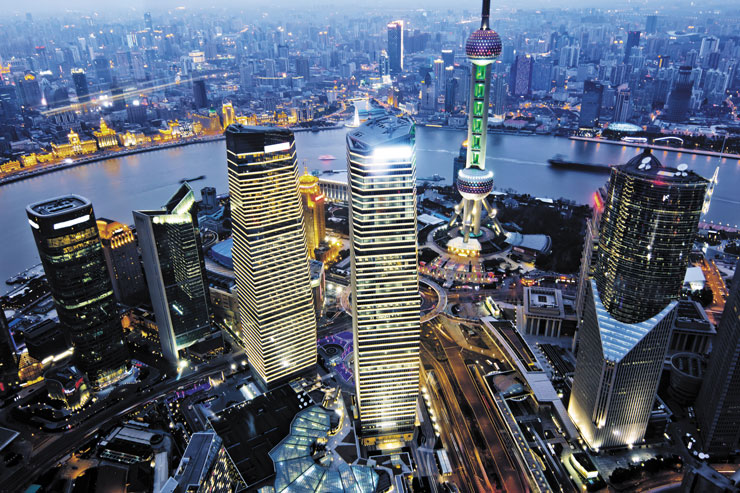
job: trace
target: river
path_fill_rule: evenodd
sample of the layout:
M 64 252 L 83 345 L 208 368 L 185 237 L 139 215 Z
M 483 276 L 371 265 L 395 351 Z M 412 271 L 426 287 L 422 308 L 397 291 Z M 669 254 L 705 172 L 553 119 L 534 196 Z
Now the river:
M 0 250 L 0 291 L 6 291 L 4 280 L 39 261 L 25 213 L 26 204 L 71 192 L 91 199 L 97 217 L 105 217 L 127 223 L 133 223 L 131 210 L 158 208 L 177 188 L 182 178 L 205 175 L 207 179 L 191 184 L 197 189 L 207 186 L 215 186 L 219 194 L 228 191 L 224 140 L 131 155 L 58 171 L 0 186 L 0 206 L 3 218 Z M 497 190 L 511 189 L 538 197 L 567 198 L 580 203 L 589 203 L 594 191 L 605 183 L 607 176 L 576 171 L 551 169 L 545 161 L 556 154 L 562 154 L 576 160 L 605 164 L 622 163 L 640 151 L 635 148 L 606 144 L 574 141 L 557 137 L 490 134 L 488 138 L 489 151 L 486 166 L 494 170 Z M 716 167 L 720 166 L 719 180 L 707 220 L 731 225 L 740 224 L 740 161 L 664 151 L 657 151 L 656 156 L 669 166 L 685 162 L 697 173 L 710 178 Z M 451 182 L 452 163 L 465 136 L 463 131 L 419 127 L 417 131 L 417 176 L 422 177 L 438 174 L 444 177 L 446 185 Z M 323 170 L 345 168 L 345 129 L 296 133 L 299 166 Z M 337 157 L 334 161 L 319 161 L 318 156 L 329 154 Z

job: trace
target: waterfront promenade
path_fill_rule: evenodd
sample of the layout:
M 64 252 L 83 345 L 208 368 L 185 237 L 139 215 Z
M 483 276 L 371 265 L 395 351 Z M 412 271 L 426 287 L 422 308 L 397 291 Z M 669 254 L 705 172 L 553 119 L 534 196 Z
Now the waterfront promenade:
M 726 159 L 740 160 L 740 155 L 729 153 L 722 153 L 714 151 L 710 151 L 701 149 L 692 149 L 681 147 L 664 146 L 644 143 L 636 143 L 610 140 L 606 139 L 575 136 L 569 136 L 571 140 L 597 143 L 601 143 L 613 145 L 640 148 L 647 148 L 655 150 L 659 150 L 682 153 L 701 155 L 721 158 Z

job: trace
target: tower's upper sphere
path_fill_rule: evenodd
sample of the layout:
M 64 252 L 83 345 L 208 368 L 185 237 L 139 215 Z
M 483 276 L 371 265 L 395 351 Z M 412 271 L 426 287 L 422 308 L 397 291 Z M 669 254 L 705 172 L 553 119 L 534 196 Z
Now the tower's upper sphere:
M 474 63 L 478 61 L 490 63 L 501 54 L 502 48 L 500 37 L 495 31 L 488 29 L 480 29 L 473 32 L 466 42 L 466 54 Z

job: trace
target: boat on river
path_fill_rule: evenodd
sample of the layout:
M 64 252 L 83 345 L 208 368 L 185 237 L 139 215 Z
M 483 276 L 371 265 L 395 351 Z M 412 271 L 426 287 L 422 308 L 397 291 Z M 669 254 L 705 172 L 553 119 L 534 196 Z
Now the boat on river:
M 611 171 L 611 166 L 607 165 L 587 163 L 569 160 L 563 154 L 558 154 L 547 161 L 552 168 L 570 170 L 581 171 L 593 173 L 598 173 L 609 174 Z

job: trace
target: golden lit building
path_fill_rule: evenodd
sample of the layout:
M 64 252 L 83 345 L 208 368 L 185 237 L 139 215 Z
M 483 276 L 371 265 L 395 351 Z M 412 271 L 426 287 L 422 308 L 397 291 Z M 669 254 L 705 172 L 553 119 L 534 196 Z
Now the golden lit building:
M 317 333 L 301 200 L 299 194 L 294 133 L 282 128 L 248 127 L 236 124 L 225 131 L 228 165 L 228 173 L 233 229 L 233 244 L 232 255 L 239 302 L 241 328 L 240 338 L 254 373 L 269 387 L 314 369 L 317 358 Z
M 62 144 L 58 145 L 53 143 L 51 144 L 54 157 L 62 159 L 74 156 L 89 154 L 94 153 L 98 150 L 97 142 L 94 140 L 90 140 L 82 141 L 77 133 L 72 130 L 69 131 L 68 138 L 69 144 Z
M 139 257 L 137 243 L 132 230 L 126 225 L 119 222 L 99 217 L 96 222 L 99 230 L 101 242 L 109 274 L 112 280 L 114 295 L 119 302 L 128 305 L 132 305 L 140 301 L 146 289 L 145 281 Z
M 133 133 L 129 131 L 124 134 L 119 134 L 119 138 L 121 143 L 124 147 L 134 147 L 134 146 L 150 144 L 152 141 L 152 139 L 141 132 Z
M 304 173 L 299 179 L 299 189 L 303 206 L 304 220 L 306 227 L 306 237 L 308 249 L 308 254 L 312 259 L 316 259 L 316 255 L 315 251 L 324 240 L 326 235 L 325 220 L 325 196 L 321 191 L 318 184 L 320 178 L 310 175 L 306 169 Z
M 101 117 L 100 124 L 100 130 L 93 133 L 97 141 L 97 144 L 100 149 L 106 149 L 114 147 L 118 147 L 119 144 L 117 136 L 116 131 L 108 127 L 104 119 Z
M 224 130 L 230 125 L 236 122 L 235 111 L 232 102 L 225 102 L 222 107 L 222 123 Z
M 10 173 L 15 171 L 19 171 L 21 168 L 21 164 L 19 161 L 15 160 L 16 161 L 10 161 L 6 162 L 1 165 L 0 166 L 0 171 L 3 173 Z

